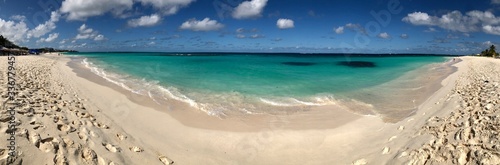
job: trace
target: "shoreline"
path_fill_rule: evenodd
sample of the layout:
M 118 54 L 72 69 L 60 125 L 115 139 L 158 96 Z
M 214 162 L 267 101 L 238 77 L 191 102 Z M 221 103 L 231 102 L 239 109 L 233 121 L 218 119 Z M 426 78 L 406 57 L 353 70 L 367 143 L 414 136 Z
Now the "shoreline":
M 469 64 L 481 60 L 473 57 L 460 57 L 463 61 L 454 65 L 458 70 L 441 81 L 442 87 L 423 102 L 413 116 L 394 123 L 383 122 L 379 117 L 353 115 L 357 118 L 346 117 L 350 122 L 340 121 L 324 122 L 330 116 L 313 114 L 320 111 L 309 111 L 301 115 L 294 114 L 298 119 L 287 117 L 271 116 L 269 121 L 256 120 L 245 121 L 241 118 L 232 118 L 234 124 L 249 122 L 260 123 L 264 126 L 244 125 L 218 125 L 198 116 L 208 116 L 204 113 L 192 111 L 193 116 L 185 115 L 186 119 L 220 129 L 206 129 L 187 126 L 173 116 L 178 115 L 182 117 L 185 109 L 174 109 L 166 113 L 140 104 L 142 100 L 131 101 L 130 99 L 142 99 L 139 97 L 128 95 L 111 88 L 78 76 L 67 64 L 68 60 L 57 56 L 45 55 L 41 56 L 28 56 L 19 58 L 20 70 L 27 73 L 25 79 L 35 84 L 46 82 L 46 86 L 37 85 L 42 90 L 23 92 L 27 99 L 56 100 L 56 103 L 47 102 L 42 108 L 34 107 L 34 112 L 42 111 L 44 115 L 19 114 L 21 125 L 18 131 L 20 150 L 24 153 L 17 158 L 26 163 L 44 162 L 48 164 L 64 161 L 74 164 L 88 162 L 93 163 L 103 162 L 107 164 L 111 162 L 122 164 L 167 164 L 172 160 L 177 164 L 198 164 L 202 162 L 206 164 L 279 164 L 286 160 L 292 164 L 384 164 L 393 163 L 400 164 L 411 161 L 412 157 L 402 156 L 405 151 L 415 149 L 429 141 L 430 136 L 419 136 L 419 130 L 428 123 L 428 119 L 438 116 L 446 116 L 460 105 L 460 97 L 454 93 L 455 83 L 470 68 Z M 303 120 L 302 127 L 318 126 L 314 129 L 287 128 L 288 123 Z M 30 137 L 39 134 L 44 143 L 34 144 Z M 252 131 L 241 131 L 229 129 L 229 127 L 241 127 Z M 57 108 L 59 99 L 63 100 L 60 109 L 50 110 L 55 104 Z M 322 122 L 314 121 L 312 116 L 324 117 Z M 45 72 L 49 72 L 41 77 L 32 72 Z M 34 130 L 33 119 L 35 124 L 44 126 Z M 53 121 L 55 116 L 59 116 L 58 122 Z M 59 146 L 58 149 L 50 149 L 50 146 Z M 32 88 L 29 86 L 24 86 L 24 91 Z M 52 99 L 51 95 L 60 96 Z M 80 147 L 71 148 L 72 144 Z M 2 141 L 0 147 L 6 142 Z M 23 134 L 24 129 L 27 135 Z
M 372 101 L 368 104 L 350 99 L 338 99 L 337 101 L 342 104 L 319 106 L 295 106 L 295 109 L 284 107 L 272 107 L 278 109 L 284 109 L 276 114 L 244 114 L 232 113 L 227 116 L 217 117 L 206 114 L 206 113 L 188 105 L 184 102 L 172 99 L 168 102 L 161 105 L 156 101 L 147 96 L 136 94 L 117 85 L 108 81 L 92 72 L 86 67 L 74 60 L 70 60 L 67 65 L 80 77 L 98 84 L 104 86 L 111 88 L 126 96 L 131 101 L 140 105 L 152 108 L 161 112 L 167 113 L 182 123 L 187 126 L 198 128 L 226 131 L 247 132 L 254 132 L 269 127 L 269 123 L 272 122 L 279 125 L 283 125 L 283 129 L 301 130 L 316 129 L 332 129 L 343 125 L 363 117 L 378 117 L 385 122 L 398 122 L 411 115 L 411 113 L 405 113 L 396 108 L 396 113 L 404 118 L 389 119 L 373 111 L 373 107 L 369 104 L 378 104 Z M 381 88 L 378 86 L 388 86 L 385 84 L 395 84 L 394 82 L 404 81 L 410 76 L 420 76 L 432 73 L 428 69 L 433 65 L 438 65 L 442 69 L 448 69 L 449 71 L 442 75 L 436 76 L 419 81 L 419 85 L 428 86 L 432 86 L 431 90 L 420 93 L 417 97 L 421 97 L 416 104 L 419 105 L 437 91 L 441 86 L 439 82 L 457 70 L 451 66 L 458 61 L 447 60 L 446 62 L 435 64 L 429 64 L 421 67 L 416 70 L 408 72 L 399 78 L 371 88 Z M 400 107 L 404 105 L 403 100 L 408 97 L 403 98 L 399 97 L 393 99 L 399 99 L 401 103 L 394 105 L 396 107 Z M 377 106 L 393 102 L 394 101 L 385 101 Z M 384 91 L 384 93 L 389 94 L 394 91 Z M 285 118 L 287 122 L 279 122 Z M 381 110 L 387 107 L 377 107 Z M 363 91 L 363 94 L 370 92 Z M 358 109 L 356 112 L 351 109 Z M 205 123 L 211 123 L 209 126 Z
M 264 114 L 240 116 L 232 116 L 228 118 L 219 118 L 214 116 L 210 116 L 202 111 L 196 109 L 183 102 L 176 100 L 168 103 L 175 103 L 169 107 L 164 107 L 158 104 L 149 97 L 133 93 L 117 85 L 112 83 L 97 75 L 96 75 L 80 65 L 67 61 L 69 66 L 75 74 L 81 78 L 112 89 L 127 97 L 131 101 L 142 106 L 152 108 L 159 112 L 166 113 L 185 125 L 190 127 L 215 130 L 242 132 L 255 132 L 269 127 L 269 122 L 273 122 L 273 125 L 288 125 L 284 128 L 291 129 L 313 129 L 306 125 L 301 125 L 307 122 L 312 122 L 301 119 L 301 118 L 309 116 L 319 117 L 319 122 L 324 123 L 323 115 L 315 115 L 318 114 L 323 114 L 327 113 L 331 115 L 337 115 L 343 122 L 339 123 L 336 121 L 326 125 L 324 128 L 319 127 L 314 129 L 325 129 L 340 126 L 350 121 L 360 118 L 360 116 L 337 108 L 333 110 L 320 112 L 312 110 L 297 112 L 292 112 L 294 116 L 293 118 L 289 118 L 285 115 L 276 115 Z M 286 122 L 282 121 L 286 117 Z M 292 123 L 296 123 L 297 124 L 289 125 Z M 205 124 L 207 123 L 212 123 L 209 125 Z M 317 126 L 318 124 L 311 124 Z M 252 123 L 250 125 L 246 123 Z

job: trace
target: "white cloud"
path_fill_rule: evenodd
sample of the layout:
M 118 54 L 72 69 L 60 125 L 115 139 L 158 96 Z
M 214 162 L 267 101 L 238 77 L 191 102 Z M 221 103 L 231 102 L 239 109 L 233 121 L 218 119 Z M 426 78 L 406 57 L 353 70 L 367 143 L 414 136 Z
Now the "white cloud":
M 43 24 L 40 24 L 36 27 L 28 32 L 27 37 L 29 38 L 33 37 L 38 38 L 45 35 L 45 34 L 49 33 L 55 29 L 56 28 L 56 24 L 55 23 L 59 21 L 60 15 L 61 14 L 56 11 L 53 11 L 51 14 L 51 18 Z
M 344 31 L 346 29 L 348 29 L 359 32 L 366 35 L 366 30 L 359 24 L 347 23 L 344 27 L 343 25 L 344 29 L 343 27 Z
M 431 17 L 426 13 L 419 12 L 416 12 L 408 14 L 408 16 L 403 18 L 403 21 L 416 25 L 435 25 L 433 20 L 431 20 Z
M 483 26 L 483 30 L 484 32 L 489 34 L 500 35 L 500 26 L 496 26 L 486 25 L 487 26 Z
M 430 27 L 426 30 L 423 31 L 426 32 L 431 33 L 434 32 L 439 32 L 434 28 Z
M 58 38 L 59 34 L 60 33 L 51 33 L 53 34 L 48 34 L 50 35 L 46 38 L 40 38 L 37 42 L 37 43 L 48 42 L 53 42 L 54 40 Z
M 65 44 L 67 41 L 67 39 L 65 39 L 61 41 L 60 40 L 59 44 Z
M 19 22 L 11 21 L 7 21 L 0 18 L 0 35 L 2 35 L 6 38 L 15 43 L 19 43 L 27 41 L 26 36 L 27 33 L 29 29 L 28 28 L 25 22 L 21 21 Z
M 383 39 L 389 39 L 391 37 L 388 33 L 384 32 L 385 33 L 380 33 L 380 34 L 376 36 Z
M 334 30 L 336 34 L 340 34 L 344 33 L 344 28 L 345 27 L 341 26 L 335 29 Z
M 166 15 L 170 15 L 174 14 L 178 12 L 180 8 L 188 6 L 191 3 L 195 1 L 196 0 L 138 0 L 136 1 L 141 2 L 142 5 L 151 5 L 156 9 L 162 12 L 162 14 Z
M 92 33 L 94 30 L 90 28 L 87 28 L 86 24 L 82 24 L 82 26 L 80 26 L 78 30 L 80 34 L 81 33 Z
M 125 18 L 131 15 L 132 9 L 136 2 L 141 4 L 144 6 L 151 6 L 158 11 L 161 15 L 171 15 L 177 13 L 179 9 L 187 6 L 196 0 L 63 0 L 60 10 L 63 14 L 68 14 L 67 19 L 70 20 L 85 20 L 90 17 L 99 16 L 103 15 L 107 13 L 111 13 L 116 16 L 121 18 Z
M 246 38 L 246 36 L 242 34 L 237 34 L 236 37 L 242 39 L 242 38 Z
M 53 34 L 49 34 L 49 35 L 45 40 L 45 42 L 52 42 L 56 39 L 58 38 L 59 34 L 60 33 L 51 33 Z
M 97 32 L 96 34 L 93 29 L 89 28 L 87 28 L 86 24 L 82 24 L 79 28 L 79 30 L 78 28 L 79 34 L 74 38 L 78 40 L 79 39 L 84 39 L 95 38 L 93 37 L 97 36 Z
M 215 20 L 211 20 L 208 18 L 204 18 L 204 19 L 200 21 L 195 19 L 191 19 L 183 23 L 180 27 L 180 29 L 186 30 L 199 31 L 214 31 L 219 30 L 224 27 L 224 25 L 219 23 Z
M 133 27 L 149 26 L 153 26 L 159 24 L 161 20 L 161 18 L 160 16 L 156 14 L 153 14 L 149 16 L 143 16 L 137 19 L 133 19 L 128 21 L 128 26 Z
M 500 0 L 492 0 L 491 3 L 494 4 L 500 4 Z
M 105 39 L 104 35 L 98 34 L 100 35 L 98 35 L 93 39 L 96 41 L 100 41 L 105 40 Z
M 236 33 L 256 33 L 260 31 L 256 28 L 248 29 L 242 28 L 238 28 L 237 30 L 236 28 Z
M 89 34 L 76 34 L 78 35 L 74 38 L 78 40 L 79 39 L 88 39 L 93 37 L 95 35 Z
M 492 45 L 498 46 L 496 45 L 499 45 L 490 41 L 486 41 L 482 43 L 482 45 L 488 47 Z
M 276 25 L 278 25 L 276 26 L 280 29 L 285 29 L 294 28 L 294 21 L 290 19 L 284 19 L 282 18 L 278 20 Z
M 22 15 L 14 15 L 10 17 L 10 19 L 18 21 L 25 21 L 26 19 L 26 17 Z
M 439 17 L 435 16 L 431 16 L 426 13 L 421 12 L 417 12 L 411 13 L 402 19 L 405 22 L 415 25 L 436 26 L 447 30 L 463 32 L 472 32 L 483 31 L 490 34 L 496 34 L 494 26 L 500 24 L 500 17 L 496 17 L 492 12 L 488 11 L 479 11 L 475 10 L 463 14 L 459 11 L 453 11 L 443 15 Z
M 26 20 L 26 17 L 21 15 L 15 15 L 10 17 L 15 21 L 10 20 L 6 20 L 0 19 L 0 34 L 17 44 L 23 42 L 27 42 L 31 38 L 39 38 L 49 33 L 54 30 L 57 26 L 56 27 L 56 22 L 58 22 L 60 17 L 60 13 L 56 11 L 53 11 L 49 20 L 48 20 L 42 24 L 37 25 L 34 29 L 29 29 L 24 21 Z M 50 42 L 51 35 L 47 38 Z M 43 39 L 44 41 L 47 39 Z M 54 35 L 51 36 L 54 37 Z
M 404 39 L 408 39 L 409 38 L 408 34 L 402 34 L 401 33 L 400 38 Z
M 69 20 L 85 20 L 89 17 L 104 15 L 105 13 L 110 12 L 117 16 L 122 15 L 124 11 L 131 9 L 133 5 L 133 0 L 63 0 L 60 10 L 63 13 L 69 14 L 67 18 Z
M 79 34 L 77 34 L 76 38 L 75 36 L 75 40 L 80 40 L 91 39 L 96 41 L 100 41 L 105 39 L 103 35 L 99 34 L 98 31 L 96 31 L 93 29 L 86 26 L 86 24 L 82 24 L 78 29 Z
M 266 5 L 268 0 L 253 0 L 249 1 L 245 1 L 238 5 L 235 9 L 232 14 L 233 18 L 238 19 L 242 19 L 251 18 L 260 17 L 262 13 L 264 8 Z
M 254 39 L 261 38 L 265 38 L 265 36 L 260 34 L 253 34 L 255 35 L 251 35 L 250 38 Z

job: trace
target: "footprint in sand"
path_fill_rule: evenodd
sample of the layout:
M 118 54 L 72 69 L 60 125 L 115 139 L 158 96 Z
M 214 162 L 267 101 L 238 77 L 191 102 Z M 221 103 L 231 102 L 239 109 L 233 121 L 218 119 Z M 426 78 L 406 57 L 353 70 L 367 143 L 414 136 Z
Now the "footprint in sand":
M 90 121 L 83 121 L 83 124 L 86 126 L 93 126 L 93 123 Z
M 85 112 L 77 112 L 76 115 L 77 117 L 84 118 L 89 118 L 90 116 L 90 114 Z
M 29 138 L 28 137 L 28 130 L 24 128 L 21 128 L 19 129 L 14 133 L 18 136 L 23 137 Z
M 72 120 L 71 124 L 77 127 L 81 126 L 82 124 L 82 122 L 80 121 L 75 121 L 77 120 L 73 121 Z
M 34 111 L 33 110 L 32 108 L 25 108 L 23 109 L 18 111 L 17 113 L 23 115 Z
M 388 141 L 390 141 L 388 142 L 392 141 L 397 138 L 397 136 L 394 136 L 390 137 Z
M 69 164 L 68 160 L 64 154 L 65 153 L 61 150 L 60 149 L 54 157 L 53 160 L 55 165 L 65 165 Z
M 0 117 L 0 122 L 5 123 L 9 122 L 11 119 L 11 117 L 9 116 L 5 116 L 1 118 Z
M 57 127 L 58 130 L 63 132 L 68 133 L 76 131 L 77 130 L 69 125 L 65 124 L 58 124 Z
M 58 123 L 60 121 L 60 117 L 58 115 L 54 115 L 53 120 L 54 123 Z
M 41 139 L 40 135 L 38 133 L 34 133 L 36 134 L 31 134 L 33 135 L 29 136 L 29 141 L 34 145 L 38 147 Z
M 99 137 L 99 135 L 93 131 L 91 130 L 90 129 L 89 134 L 93 137 Z
M 110 127 L 106 125 L 99 122 L 93 122 L 93 125 L 99 128 L 103 129 L 107 129 Z
M 88 164 L 97 164 L 97 157 L 96 153 L 92 150 L 86 147 L 81 150 L 81 157 L 84 161 L 85 162 Z
M 92 121 L 96 121 L 97 119 L 93 117 L 90 117 L 89 120 Z
M 159 160 L 165 165 L 169 165 L 174 164 L 174 161 L 170 159 L 165 156 L 159 156 Z
M 42 151 L 47 152 L 55 151 L 53 152 L 56 153 L 58 149 L 59 143 L 60 142 L 56 139 L 51 137 L 50 137 L 40 140 L 40 143 L 38 148 Z
M 405 129 L 405 127 L 403 126 L 401 126 L 397 129 L 401 131 Z
M 120 140 L 124 140 L 128 137 L 122 134 L 116 134 L 116 137 Z
M 41 128 L 45 128 L 45 127 L 42 123 L 34 121 L 33 121 L 28 124 L 32 125 L 33 129 L 36 130 L 40 129 Z
M 9 155 L 8 154 L 9 151 L 6 149 L 1 148 L 0 151 L 0 160 L 2 160 L 7 159 Z
M 109 151 L 114 153 L 116 152 L 120 152 L 120 148 L 114 146 L 114 145 L 107 143 L 102 143 L 103 146 Z
M 64 147 L 71 147 L 69 148 L 74 147 L 74 143 L 75 145 L 74 141 L 68 138 L 64 137 L 62 137 L 62 142 L 63 140 Z
M 82 128 L 78 133 L 78 137 L 85 142 L 87 142 L 88 138 L 88 137 L 87 133 L 88 135 L 86 128 Z
M 143 152 L 144 150 L 143 149 L 136 146 L 132 146 L 134 147 L 129 147 L 130 150 L 134 152 Z
M 356 160 L 356 161 L 351 164 L 353 165 L 366 165 L 367 163 L 366 159 L 358 159 L 360 160 Z
M 383 151 L 382 149 L 382 154 L 385 155 L 389 153 L 390 152 L 390 148 L 388 147 L 384 147 Z

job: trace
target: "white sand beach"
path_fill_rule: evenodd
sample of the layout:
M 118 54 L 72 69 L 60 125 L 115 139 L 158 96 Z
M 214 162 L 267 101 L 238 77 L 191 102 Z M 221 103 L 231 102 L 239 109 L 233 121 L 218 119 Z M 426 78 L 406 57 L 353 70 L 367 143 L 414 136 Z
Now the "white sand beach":
M 0 80 L 2 95 L 2 104 L 18 103 L 16 139 L 15 164 L 203 164 L 404 164 L 496 164 L 500 162 L 498 133 L 500 120 L 499 104 L 500 98 L 500 60 L 477 57 L 459 57 L 462 61 L 454 65 L 459 69 L 441 82 L 442 87 L 420 105 L 414 115 L 398 122 L 387 123 L 377 116 L 365 116 L 333 110 L 328 113 L 339 115 L 334 122 L 319 118 L 317 113 L 327 113 L 323 111 L 313 111 L 288 115 L 268 116 L 264 118 L 242 118 L 222 119 L 211 117 L 201 113 L 191 112 L 187 116 L 183 109 L 170 110 L 164 107 L 156 107 L 153 101 L 124 92 L 112 84 L 86 71 L 74 69 L 68 66 L 69 58 L 51 53 L 39 56 L 16 56 L 17 82 L 18 94 L 15 101 L 7 101 L 7 70 L 2 69 Z M 6 139 L 10 136 L 7 127 L 10 119 L 4 105 L 0 117 L 0 138 Z M 0 164 L 5 164 L 8 158 L 7 140 L 0 140 Z M 0 57 L 1 68 L 7 68 L 7 57 Z M 307 126 L 294 125 L 295 121 L 301 121 Z

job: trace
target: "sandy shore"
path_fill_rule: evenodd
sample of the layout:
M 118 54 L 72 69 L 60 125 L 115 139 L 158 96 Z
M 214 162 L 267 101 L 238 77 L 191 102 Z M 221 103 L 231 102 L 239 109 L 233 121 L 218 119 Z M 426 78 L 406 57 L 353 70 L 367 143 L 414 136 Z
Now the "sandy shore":
M 493 164 L 498 161 L 498 116 L 498 90 L 500 61 L 486 58 L 461 57 L 463 61 L 455 65 L 459 70 L 442 81 L 442 87 L 419 106 L 414 115 L 396 123 L 386 123 L 377 116 L 363 116 L 341 112 L 346 121 L 313 122 L 303 129 L 292 129 L 288 125 L 300 118 L 304 120 L 315 120 L 308 117 L 308 113 L 297 116 L 271 116 L 261 121 L 250 120 L 230 121 L 242 127 L 249 127 L 244 131 L 225 129 L 208 129 L 189 126 L 185 123 L 193 122 L 211 125 L 211 121 L 204 117 L 196 118 L 182 118 L 182 109 L 160 111 L 153 106 L 147 106 L 148 100 L 124 93 L 97 78 L 90 80 L 68 66 L 69 59 L 63 56 L 51 55 L 18 57 L 16 61 L 18 94 L 14 103 L 19 103 L 15 134 L 17 147 L 15 161 L 24 164 L 168 164 L 174 162 L 178 164 L 398 164 L 409 163 L 422 164 L 429 162 L 436 164 L 445 164 L 471 162 L 481 159 L 483 164 Z M 0 121 L 0 138 L 7 139 L 10 133 L 7 128 L 9 119 L 6 109 L 2 106 Z M 1 140 L 0 145 L 0 162 L 6 163 L 8 156 L 7 140 Z M 6 70 L 1 71 L 1 84 L 6 84 L 7 79 Z M 7 68 L 7 57 L 0 57 L 0 67 Z M 2 96 L 6 96 L 7 85 L 1 86 Z M 2 97 L 2 105 L 10 105 L 6 98 Z M 208 127 L 226 127 L 219 123 Z M 251 126 L 255 121 L 259 126 Z

